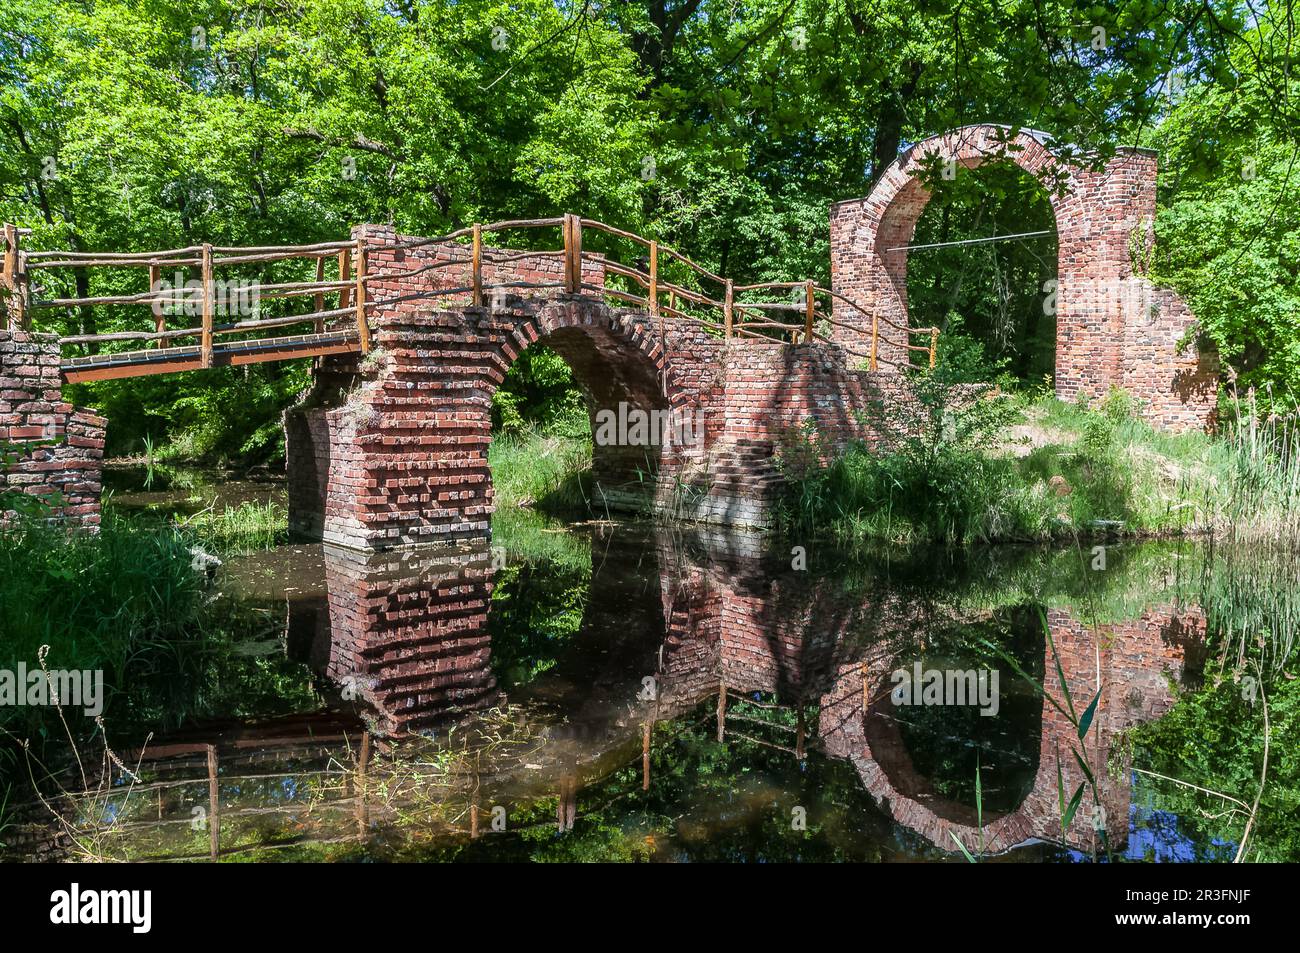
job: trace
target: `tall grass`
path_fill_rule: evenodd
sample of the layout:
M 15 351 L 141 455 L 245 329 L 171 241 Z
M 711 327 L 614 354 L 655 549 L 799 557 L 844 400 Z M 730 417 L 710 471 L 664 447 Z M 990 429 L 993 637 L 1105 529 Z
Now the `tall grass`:
M 0 643 L 0 667 L 15 671 L 20 661 L 35 670 L 40 646 L 50 645 L 49 666 L 54 669 L 105 670 L 106 691 L 122 683 L 135 662 L 152 653 L 170 653 L 178 642 L 194 637 L 204 610 L 203 576 L 194 566 L 187 538 L 173 529 L 143 529 L 108 512 L 98 536 L 74 535 L 31 519 L 8 526 L 0 538 L 0 618 L 4 633 Z M 44 711 L 28 707 L 0 707 L 0 724 L 13 732 L 42 731 Z
M 1295 421 L 1259 420 L 1250 406 L 1242 406 L 1222 435 L 1161 433 L 1137 418 L 1127 396 L 1118 391 L 1091 409 L 1045 397 L 1032 401 L 987 396 L 975 405 L 1003 401 L 1003 417 L 987 413 L 972 426 L 961 421 L 973 412 L 939 390 L 928 415 L 945 423 L 880 445 L 852 444 L 836 455 L 824 452 L 815 435 L 802 435 L 802 445 L 784 452 L 788 459 L 822 458 L 827 464 L 795 473 L 781 516 L 790 529 L 827 533 L 846 542 L 875 539 L 903 542 L 963 543 L 1001 541 L 1039 541 L 1121 535 L 1167 535 L 1204 531 L 1245 538 L 1300 539 L 1300 444 Z M 1009 440 L 1015 423 L 1039 433 L 1037 445 L 1021 450 Z
M 588 512 L 589 508 L 589 477 L 592 458 L 592 446 L 589 438 L 545 434 L 534 429 L 495 435 L 488 450 L 497 510 L 536 506 L 551 510 Z
M 237 506 L 218 509 L 214 505 L 180 521 L 179 526 L 191 533 L 204 546 L 224 555 L 239 555 L 269 549 L 286 542 L 288 535 L 288 514 L 284 507 L 273 501 L 263 503 L 246 501 Z
M 1223 439 L 1231 455 L 1232 465 L 1224 499 L 1218 513 L 1220 528 L 1234 538 L 1252 540 L 1267 538 L 1295 543 L 1300 542 L 1300 427 L 1295 416 L 1270 415 L 1261 419 L 1253 390 L 1243 402 L 1234 391 L 1230 398 L 1230 413 Z

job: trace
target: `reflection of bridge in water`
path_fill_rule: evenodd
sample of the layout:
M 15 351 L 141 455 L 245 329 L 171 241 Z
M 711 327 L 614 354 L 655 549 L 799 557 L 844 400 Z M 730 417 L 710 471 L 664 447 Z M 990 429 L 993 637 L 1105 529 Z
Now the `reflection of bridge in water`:
M 497 570 L 491 552 L 410 551 L 373 555 L 326 549 L 323 591 L 289 602 L 287 653 L 318 671 L 331 711 L 186 731 L 151 744 L 145 755 L 147 781 L 134 795 L 136 805 L 159 803 L 125 825 L 145 839 L 134 856 L 195 856 L 193 843 L 149 839 L 161 825 L 188 825 L 196 803 L 212 816 L 210 857 L 254 849 L 248 830 L 279 816 L 286 825 L 252 839 L 364 843 L 434 807 L 431 832 L 482 834 L 492 805 L 522 805 L 556 797 L 559 829 L 573 828 L 583 788 L 608 787 L 616 773 L 639 761 L 640 787 L 651 788 L 656 724 L 699 725 L 745 760 L 761 748 L 792 761 L 820 755 L 848 763 L 884 814 L 941 851 L 980 844 L 972 782 L 977 755 L 984 783 L 982 844 L 993 854 L 1036 839 L 1061 843 L 1058 762 L 1069 796 L 1082 781 L 1076 729 L 1052 704 L 1001 664 L 999 711 L 985 718 L 973 707 L 903 708 L 890 701 L 891 672 L 913 666 L 973 668 L 998 658 L 968 647 L 993 638 L 1058 701 L 1065 697 L 1033 607 L 1006 612 L 956 610 L 962 599 L 937 584 L 931 573 L 913 583 L 903 571 L 864 568 L 865 580 L 793 570 L 756 536 L 615 533 L 595 542 L 580 626 L 521 677 L 509 664 L 518 634 L 502 606 L 534 598 L 517 565 Z M 1091 627 L 1062 607 L 1045 612 L 1071 698 L 1079 711 L 1102 689 L 1084 754 L 1101 790 L 1102 814 L 1087 795 L 1064 839 L 1068 846 L 1089 849 L 1103 823 L 1112 849 L 1122 847 L 1128 835 L 1130 790 L 1120 733 L 1164 713 L 1205 628 L 1201 611 L 1166 602 L 1135 609 L 1122 621 Z M 470 739 L 504 731 L 521 744 L 476 746 Z
M 644 554 L 619 550 L 653 545 L 659 585 L 647 587 L 644 575 L 622 581 L 604 576 L 590 590 L 582 628 L 551 669 L 521 689 L 503 692 L 493 673 L 489 615 L 494 574 L 490 552 L 366 556 L 327 550 L 327 595 L 321 604 L 294 610 L 290 635 L 337 686 L 356 691 L 371 710 L 374 730 L 390 737 L 435 731 L 505 698 L 568 702 L 547 707 L 565 726 L 545 729 L 552 741 L 536 757 L 553 763 L 555 790 L 561 792 L 561 826 L 570 826 L 577 783 L 602 778 L 616 752 L 626 757 L 640 740 L 648 785 L 652 725 L 713 704 L 719 740 L 743 740 L 785 749 L 795 758 L 812 748 L 852 763 L 869 794 L 894 819 L 943 850 L 979 843 L 975 805 L 946 794 L 955 779 L 928 777 L 915 761 L 916 731 L 890 699 L 890 673 L 923 658 L 940 632 L 989 622 L 988 614 L 957 614 L 901 585 L 851 592 L 839 579 L 788 570 L 736 537 L 692 538 L 692 546 L 664 536 L 651 544 L 613 540 L 600 556 L 613 564 L 644 564 Z M 1129 773 L 1109 765 L 1113 744 L 1126 728 L 1161 715 L 1171 704 L 1169 680 L 1183 675 L 1184 649 L 1204 631 L 1199 610 L 1153 605 L 1129 621 L 1091 627 L 1061 608 L 1046 613 L 1070 696 L 1080 715 L 1100 686 L 1101 695 L 1084 750 L 1100 786 L 1103 814 L 1086 797 L 1066 838 L 1072 846 L 1088 847 L 1103 822 L 1112 845 L 1122 844 L 1128 831 Z M 1036 838 L 1060 841 L 1058 763 L 1069 795 L 1085 778 L 1071 751 L 1079 747 L 1075 726 L 1035 689 L 1030 706 L 1002 704 L 1000 731 L 1035 756 L 1023 795 L 1000 811 L 984 806 L 983 844 L 990 853 Z M 1066 697 L 1044 639 L 1037 635 L 1022 665 L 1041 679 L 1046 693 L 1063 703 Z M 1027 686 L 1003 665 L 1000 684 L 1003 697 L 1026 696 Z M 785 742 L 764 741 L 753 725 L 766 715 Z M 560 739 L 582 739 L 579 753 Z M 990 749 L 985 765 L 1006 756 Z M 973 739 L 946 739 L 960 747 Z

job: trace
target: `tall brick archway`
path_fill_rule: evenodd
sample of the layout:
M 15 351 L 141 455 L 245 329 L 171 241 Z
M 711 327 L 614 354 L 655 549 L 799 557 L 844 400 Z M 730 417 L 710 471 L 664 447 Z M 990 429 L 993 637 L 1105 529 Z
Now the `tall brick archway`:
M 973 127 L 960 129 L 925 141 L 895 162 L 872 194 L 884 203 L 876 236 L 876 251 L 888 281 L 879 288 L 882 314 L 901 325 L 910 326 L 907 281 L 910 258 L 908 249 L 918 223 L 933 197 L 919 176 L 928 156 L 933 155 L 953 162 L 947 167 L 960 179 L 969 170 L 995 163 L 1014 165 L 1041 186 L 1052 208 L 1054 224 L 1060 239 L 1061 222 L 1071 214 L 1066 201 L 1043 185 L 1057 163 L 1052 155 L 1033 134 L 1026 133 L 1007 143 L 980 137 L 980 133 L 997 127 Z M 1058 254 L 1058 269 L 1063 256 Z
M 1151 249 L 1156 201 L 1156 152 L 1124 147 L 1100 170 L 1072 164 L 1055 155 L 1046 134 L 989 124 L 962 127 L 921 141 L 903 152 L 882 175 L 869 197 L 836 203 L 830 212 L 831 268 L 833 290 L 862 304 L 865 312 L 844 314 L 850 328 L 836 328 L 836 338 L 859 349 L 869 345 L 871 313 L 898 326 L 908 326 L 906 281 L 907 252 L 892 250 L 908 244 L 930 196 L 922 181 L 924 170 L 937 160 L 960 172 L 990 162 L 1011 162 L 1044 184 L 1055 215 L 1058 240 L 1056 307 L 1056 394 L 1065 400 L 1102 398 L 1113 386 L 1126 389 L 1140 401 L 1152 422 L 1170 429 L 1203 429 L 1211 423 L 1217 395 L 1217 360 L 1184 341 L 1195 322 L 1186 305 L 1172 291 L 1154 288 L 1134 267 L 1134 251 Z M 880 342 L 880 355 L 892 361 L 906 361 L 902 345 Z M 1064 192 L 1056 188 L 1058 176 L 1064 176 Z
M 528 347 L 541 343 L 557 351 L 572 367 L 592 414 L 624 404 L 641 409 L 690 411 L 698 399 L 670 357 L 637 317 L 591 301 L 511 297 L 502 307 L 433 312 L 413 310 L 381 315 L 375 322 L 377 361 L 339 360 L 316 372 L 315 395 L 286 416 L 291 531 L 360 550 L 426 542 L 481 542 L 489 538 L 494 499 L 488 452 L 492 438 L 491 399 L 510 367 Z M 595 506 L 622 504 L 689 460 L 696 449 L 619 443 L 593 447 L 593 472 L 597 485 Z

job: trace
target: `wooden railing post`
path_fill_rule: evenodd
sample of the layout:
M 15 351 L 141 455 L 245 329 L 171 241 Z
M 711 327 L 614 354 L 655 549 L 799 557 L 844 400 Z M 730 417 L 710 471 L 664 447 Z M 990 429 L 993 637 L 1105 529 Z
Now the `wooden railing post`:
M 872 332 L 870 356 L 870 371 L 875 372 L 878 368 L 877 360 L 878 346 L 878 314 L 873 313 L 872 320 Z
M 582 256 L 583 238 L 581 217 L 575 214 L 572 219 L 571 233 L 574 247 L 573 260 L 572 293 L 579 295 L 582 291 Z
M 815 314 L 815 303 L 814 284 L 812 280 L 806 280 L 805 285 L 805 317 L 804 344 L 811 344 L 813 339 Z
M 566 212 L 562 218 L 561 224 L 562 232 L 562 240 L 564 252 L 563 264 L 564 284 L 566 293 L 570 292 L 571 280 L 571 257 L 572 251 L 571 216 Z
M 476 308 L 482 307 L 483 303 L 482 286 L 482 240 L 481 227 L 480 223 L 475 223 L 472 228 L 472 306 Z
M 929 366 L 932 370 L 936 364 L 936 357 L 937 343 L 939 332 L 939 328 L 935 327 L 931 329 L 931 337 L 929 351 Z
M 360 350 L 363 355 L 369 353 L 371 344 L 366 312 L 366 305 L 367 297 L 365 285 L 366 273 L 366 249 L 364 237 L 356 239 L 355 256 L 355 265 L 356 277 L 354 299 L 358 327 Z
M 315 279 L 318 284 L 324 282 L 324 264 L 325 258 L 323 255 L 319 255 L 316 260 Z M 318 291 L 314 296 L 314 310 L 318 313 L 324 311 L 324 291 Z M 318 317 L 314 324 L 314 329 L 317 334 L 324 333 L 324 319 Z
M 732 336 L 733 330 L 733 313 L 734 283 L 732 279 L 727 279 L 725 288 L 724 307 L 724 340 L 729 341 Z
M 214 862 L 218 860 L 220 852 L 220 830 L 218 770 L 218 759 L 216 746 L 207 744 L 207 763 L 209 790 L 209 809 L 208 822 L 210 846 L 210 859 Z
M 153 300 L 150 305 L 155 317 L 155 333 L 162 335 L 166 329 L 166 308 L 161 300 Z M 161 293 L 160 285 L 161 271 L 159 265 L 151 262 L 148 267 L 148 275 L 149 289 L 155 296 Z M 164 340 L 160 337 L 154 341 L 154 348 L 160 348 L 164 346 Z
M 658 288 L 658 241 L 651 241 L 649 247 L 649 280 L 647 293 L 650 313 L 652 317 L 659 317 Z
M 8 293 L 7 307 L 9 318 L 9 328 L 13 330 L 23 329 L 26 324 L 26 275 L 22 263 L 19 230 L 13 223 L 5 223 L 3 228 L 4 240 L 4 258 L 2 286 Z
M 581 223 L 577 215 L 565 214 L 563 222 L 565 265 L 565 291 L 569 294 L 578 294 L 581 289 Z
M 212 255 L 212 247 L 210 243 L 204 243 L 202 247 L 201 266 L 202 299 L 201 349 L 201 363 L 204 368 L 213 367 L 213 334 L 214 290 Z
M 351 279 L 351 249 L 343 248 L 338 254 L 339 270 L 339 281 L 344 282 Z M 339 309 L 349 308 L 351 299 L 349 287 L 344 286 L 339 292 Z

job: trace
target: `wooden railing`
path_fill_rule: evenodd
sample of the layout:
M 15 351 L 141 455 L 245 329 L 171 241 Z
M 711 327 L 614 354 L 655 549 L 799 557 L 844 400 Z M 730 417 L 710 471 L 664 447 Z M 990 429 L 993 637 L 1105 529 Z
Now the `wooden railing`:
M 90 330 L 61 337 L 61 344 L 84 351 L 64 360 L 64 376 L 72 382 L 347 352 L 370 351 L 369 317 L 375 307 L 414 299 L 463 298 L 469 306 L 484 307 L 486 290 L 558 291 L 571 295 L 591 294 L 640 308 L 661 325 L 669 318 L 691 323 L 727 340 L 757 339 L 835 343 L 870 368 L 916 369 L 909 355 L 923 352 L 933 368 L 939 329 L 904 327 L 811 280 L 738 284 L 703 267 L 669 246 L 591 219 L 568 216 L 475 224 L 438 237 L 368 245 L 364 239 L 293 246 L 229 247 L 206 244 L 155 252 L 117 253 L 24 250 L 19 245 L 25 231 L 5 224 L 0 289 L 12 327 L 28 327 L 36 311 L 66 309 L 88 316 L 107 306 L 149 306 L 155 315 L 151 328 L 101 333 Z M 64 269 L 98 269 L 106 285 L 122 284 L 122 271 L 146 271 L 149 289 L 87 296 L 50 296 L 33 280 L 61 274 Z M 453 268 L 463 269 L 468 283 L 384 297 L 371 294 L 367 286 L 376 278 L 388 282 Z M 437 246 L 444 257 L 403 270 L 368 274 L 367 255 L 380 249 L 413 251 Z M 532 232 L 559 228 L 562 247 L 524 250 L 489 245 L 485 238 L 512 231 Z M 485 285 L 484 271 L 525 262 L 552 262 L 561 280 L 550 281 L 498 278 Z M 308 299 L 307 309 L 262 316 L 263 300 Z M 314 276 L 266 274 L 268 267 L 306 263 L 314 264 Z M 217 270 L 255 268 L 259 273 L 253 280 L 218 281 Z M 869 342 L 867 351 L 831 339 L 837 327 Z M 198 326 L 169 326 L 167 318 L 177 311 L 199 315 Z M 635 253 L 632 265 L 620 262 L 612 253 L 630 244 Z M 870 320 L 870 330 L 842 319 L 844 310 Z M 599 268 L 603 283 L 585 280 L 584 266 Z M 184 286 L 170 287 L 163 269 L 174 269 Z M 123 342 L 140 342 L 145 350 L 115 350 Z M 327 262 L 337 262 L 337 278 L 326 278 Z M 239 314 L 249 297 L 253 314 Z M 228 312 L 232 293 L 238 301 L 233 315 Z M 912 344 L 915 334 L 928 338 L 925 344 Z

